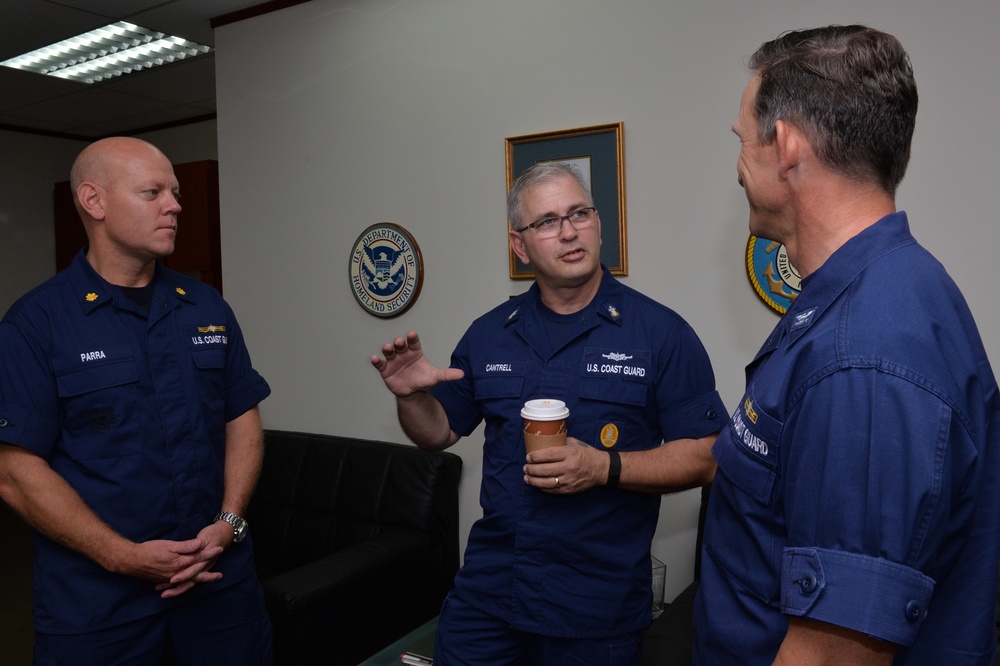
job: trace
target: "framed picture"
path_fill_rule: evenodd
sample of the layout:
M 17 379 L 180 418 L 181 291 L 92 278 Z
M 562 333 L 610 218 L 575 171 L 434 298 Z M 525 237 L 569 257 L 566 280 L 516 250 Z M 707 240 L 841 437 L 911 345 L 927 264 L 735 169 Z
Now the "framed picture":
M 617 123 L 506 138 L 506 176 L 508 192 L 518 176 L 529 167 L 542 162 L 566 162 L 578 167 L 589 186 L 600 216 L 602 241 L 601 259 L 614 275 L 623 276 L 628 275 L 624 162 L 623 149 L 623 123 Z M 533 272 L 530 266 L 522 263 L 508 243 L 510 279 L 533 279 Z

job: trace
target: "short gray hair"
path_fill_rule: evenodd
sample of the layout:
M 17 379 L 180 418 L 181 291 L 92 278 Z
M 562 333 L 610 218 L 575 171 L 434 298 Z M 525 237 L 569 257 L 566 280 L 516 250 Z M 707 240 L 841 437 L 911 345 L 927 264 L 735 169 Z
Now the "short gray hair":
M 593 197 L 578 167 L 571 164 L 559 162 L 542 162 L 533 165 L 520 174 L 512 186 L 507 197 L 507 211 L 510 228 L 515 231 L 523 230 L 521 205 L 524 194 L 529 190 L 539 185 L 564 176 L 569 176 L 577 182 L 584 193 L 588 206 L 593 206 Z

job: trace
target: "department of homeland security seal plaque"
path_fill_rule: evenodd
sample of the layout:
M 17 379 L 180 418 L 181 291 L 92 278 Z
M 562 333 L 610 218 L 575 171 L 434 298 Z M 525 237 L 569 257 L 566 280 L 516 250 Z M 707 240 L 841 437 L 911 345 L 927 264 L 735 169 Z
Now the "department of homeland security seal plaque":
M 769 306 L 780 314 L 784 314 L 800 293 L 801 285 L 801 277 L 790 261 L 784 244 L 750 235 L 747 245 L 746 256 L 746 268 L 750 282 L 758 296 Z
M 422 255 L 414 239 L 405 229 L 392 223 L 384 222 L 369 226 L 357 239 L 352 249 L 349 267 L 349 275 L 352 292 L 360 305 L 372 315 L 387 318 L 400 315 L 413 305 L 418 296 L 422 285 L 423 273 Z

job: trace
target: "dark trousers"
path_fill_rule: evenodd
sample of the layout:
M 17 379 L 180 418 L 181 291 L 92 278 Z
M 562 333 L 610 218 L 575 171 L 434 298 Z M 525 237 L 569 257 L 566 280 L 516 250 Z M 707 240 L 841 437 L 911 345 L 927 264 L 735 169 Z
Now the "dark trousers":
M 35 632 L 34 666 L 154 666 L 158 664 L 176 666 L 218 666 L 222 664 L 238 664 L 242 666 L 272 666 L 272 631 L 260 587 L 254 575 L 243 582 L 161 613 L 107 629 L 81 634 L 61 635 Z
M 444 602 L 436 633 L 434 656 L 435 666 L 541 666 L 556 664 L 563 666 L 639 666 L 642 648 L 642 630 L 618 636 L 597 638 L 563 638 L 527 633 L 513 629 L 503 620 L 486 613 L 457 597 L 453 590 Z

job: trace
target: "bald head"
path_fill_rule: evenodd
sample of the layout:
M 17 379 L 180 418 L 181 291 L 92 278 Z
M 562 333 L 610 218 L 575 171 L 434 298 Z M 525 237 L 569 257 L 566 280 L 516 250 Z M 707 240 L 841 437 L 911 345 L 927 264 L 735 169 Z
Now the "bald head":
M 113 284 L 140 286 L 151 278 L 156 261 L 173 253 L 177 230 L 179 186 L 170 161 L 152 144 L 135 138 L 116 137 L 96 141 L 81 152 L 71 169 L 71 185 L 74 191 L 76 206 L 87 234 L 89 247 L 87 258 L 100 275 Z
M 150 158 L 170 163 L 160 150 L 146 141 L 129 137 L 111 137 L 94 142 L 85 148 L 74 161 L 71 171 L 70 182 L 72 192 L 77 193 L 81 184 L 91 182 L 106 188 L 111 186 L 118 177 L 138 158 Z M 80 208 L 80 204 L 77 200 L 77 207 Z

